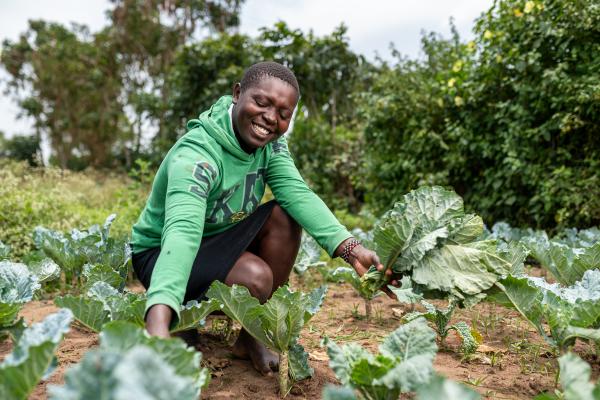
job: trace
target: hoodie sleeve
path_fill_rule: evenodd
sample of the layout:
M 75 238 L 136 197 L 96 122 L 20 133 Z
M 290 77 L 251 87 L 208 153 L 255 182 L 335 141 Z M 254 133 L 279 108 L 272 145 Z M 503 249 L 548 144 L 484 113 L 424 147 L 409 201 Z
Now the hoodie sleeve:
M 172 323 L 173 327 L 179 319 L 180 306 L 184 298 L 185 292 L 191 269 L 199 248 L 203 233 L 208 194 L 215 185 L 218 178 L 218 170 L 215 162 L 210 155 L 184 147 L 169 155 L 169 159 L 166 169 L 165 215 L 161 239 L 161 250 L 153 271 L 150 286 L 147 293 L 146 311 L 155 304 L 164 304 L 175 310 L 176 316 Z
M 281 138 L 272 143 L 272 153 L 267 165 L 267 182 L 279 204 L 308 232 L 331 257 L 340 243 L 352 236 L 344 226 L 342 226 L 326 205 L 306 184 L 296 167 L 290 155 L 285 137 Z

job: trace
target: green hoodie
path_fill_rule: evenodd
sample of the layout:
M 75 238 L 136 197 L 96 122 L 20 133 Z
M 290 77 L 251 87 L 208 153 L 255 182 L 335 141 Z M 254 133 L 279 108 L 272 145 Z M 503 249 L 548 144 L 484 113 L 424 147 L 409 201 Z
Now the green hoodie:
M 332 256 L 339 243 L 352 236 L 337 220 L 321 199 L 307 186 L 296 168 L 288 150 L 285 136 L 257 150 L 251 155 L 242 150 L 232 128 L 229 108 L 232 103 L 232 96 L 223 96 L 208 110 L 187 124 L 188 132 L 174 144 L 162 162 L 156 174 L 146 206 L 132 230 L 132 248 L 134 253 L 160 246 L 161 250 L 153 272 L 147 295 L 146 311 L 155 304 L 164 304 L 176 311 L 178 321 L 180 306 L 183 300 L 192 265 L 198 251 L 202 237 L 216 234 L 229 229 L 259 206 L 267 183 L 279 204 Z

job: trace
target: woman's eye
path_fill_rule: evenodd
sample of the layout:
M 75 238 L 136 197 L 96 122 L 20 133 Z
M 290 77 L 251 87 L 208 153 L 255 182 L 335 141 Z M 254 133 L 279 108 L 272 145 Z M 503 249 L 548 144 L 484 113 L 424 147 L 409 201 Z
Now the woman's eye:
M 256 104 L 261 107 L 266 107 L 266 103 L 260 100 L 255 100 Z

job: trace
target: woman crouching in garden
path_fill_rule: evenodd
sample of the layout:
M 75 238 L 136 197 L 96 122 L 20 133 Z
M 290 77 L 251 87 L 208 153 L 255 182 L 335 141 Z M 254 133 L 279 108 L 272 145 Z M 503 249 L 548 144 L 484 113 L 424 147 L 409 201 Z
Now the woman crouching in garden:
M 138 278 L 147 289 L 146 328 L 151 335 L 169 337 L 169 328 L 177 323 L 181 303 L 196 299 L 201 299 L 212 282 L 217 280 L 229 285 L 243 285 L 261 302 L 265 302 L 275 290 L 287 281 L 299 248 L 302 227 L 332 256 L 343 256 L 361 276 L 372 265 L 382 268 L 375 253 L 361 246 L 337 220 L 321 199 L 307 187 L 292 160 L 283 134 L 287 131 L 300 95 L 298 83 L 292 71 L 276 62 L 262 62 L 247 68 L 240 83 L 235 84 L 232 96 L 223 96 L 197 118 L 187 123 L 188 132 L 174 144 L 162 162 L 156 174 L 147 203 L 132 232 L 133 266 Z M 235 356 L 250 359 L 257 370 L 266 375 L 277 368 L 277 357 L 242 329 L 233 350 Z M 259 206 L 267 183 L 276 199 Z

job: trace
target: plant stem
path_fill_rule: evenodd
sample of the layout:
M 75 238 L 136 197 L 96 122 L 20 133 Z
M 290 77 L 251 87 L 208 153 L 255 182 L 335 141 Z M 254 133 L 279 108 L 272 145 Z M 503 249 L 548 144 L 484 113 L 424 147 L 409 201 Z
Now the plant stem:
M 283 398 L 287 396 L 289 388 L 288 364 L 288 355 L 287 350 L 283 352 L 279 353 L 279 379 L 280 397 Z
M 371 317 L 372 311 L 371 301 L 367 299 L 364 299 L 365 303 L 365 310 L 366 320 L 369 321 Z

